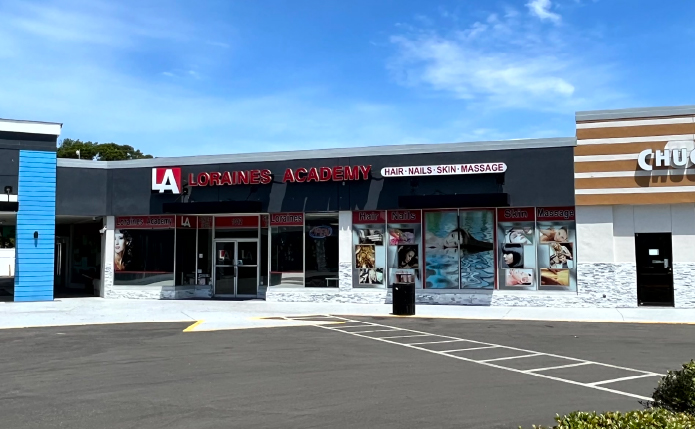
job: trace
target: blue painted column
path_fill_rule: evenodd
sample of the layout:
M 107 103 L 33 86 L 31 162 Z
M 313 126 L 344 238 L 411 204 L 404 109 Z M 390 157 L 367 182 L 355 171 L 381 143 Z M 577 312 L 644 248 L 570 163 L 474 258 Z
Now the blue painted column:
M 14 301 L 53 301 L 54 281 L 56 171 L 56 152 L 20 150 L 19 158 L 19 172 L 18 195 L 19 207 L 17 215 L 16 242 L 16 257 Z M 34 238 L 37 231 L 39 238 Z

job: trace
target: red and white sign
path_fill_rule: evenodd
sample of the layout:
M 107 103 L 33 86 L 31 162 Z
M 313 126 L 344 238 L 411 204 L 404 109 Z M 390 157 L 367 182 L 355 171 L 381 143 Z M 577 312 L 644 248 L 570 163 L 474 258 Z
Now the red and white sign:
M 421 223 L 421 210 L 395 210 L 393 211 L 388 211 L 388 223 L 402 223 L 406 224 L 410 223 L 417 224 Z
M 540 207 L 536 208 L 537 216 L 537 221 L 556 221 L 575 220 L 575 209 L 574 205 L 569 207 Z
M 357 165 L 352 166 L 315 167 L 307 168 L 302 167 L 294 169 L 290 168 L 286 169 L 282 179 L 283 183 L 294 183 L 340 181 L 368 180 L 372 166 Z M 191 187 L 210 186 L 243 185 L 270 184 L 273 180 L 273 175 L 270 169 L 250 169 L 252 170 L 188 173 L 188 183 Z M 158 190 L 160 193 L 170 188 L 163 179 L 166 172 L 156 172 L 158 179 L 155 178 L 155 170 L 167 170 L 178 171 L 178 177 L 175 172 L 170 173 L 178 178 L 178 194 L 181 188 L 180 179 L 180 168 L 172 168 L 168 169 L 153 169 L 153 190 Z
M 347 181 L 358 180 L 368 180 L 371 169 L 371 165 L 366 166 L 362 165 L 354 166 L 315 167 L 309 168 L 286 169 L 282 182 L 295 182 L 299 183 L 308 182 Z
M 381 173 L 383 177 L 401 177 L 424 176 L 456 175 L 473 174 L 498 173 L 502 173 L 506 171 L 507 167 L 505 163 L 477 163 L 473 164 L 457 164 L 441 165 L 419 166 L 393 167 L 388 167 L 382 168 Z
M 166 229 L 175 227 L 175 216 L 171 215 L 164 215 L 162 216 L 130 216 L 116 217 L 115 228 L 118 229 Z
M 535 221 L 535 209 L 532 207 L 524 207 L 520 208 L 497 208 L 497 214 L 498 222 L 525 222 L 529 221 L 531 222 Z
M 255 169 L 253 170 L 214 172 L 203 172 L 196 174 L 192 173 L 188 175 L 188 184 L 193 187 L 202 186 L 235 185 L 247 184 L 268 184 L 272 182 L 272 174 L 270 170 L 266 169 L 259 170 Z
M 353 211 L 352 214 L 353 220 L 353 224 L 381 224 L 385 223 L 386 216 L 384 211 Z
M 304 226 L 304 214 L 300 212 L 296 213 L 276 213 L 270 214 L 270 226 Z
M 181 215 L 176 215 L 176 229 L 212 229 L 212 217 L 210 216 Z
M 174 194 L 181 194 L 181 168 L 177 167 L 173 167 L 171 168 L 152 168 L 152 190 L 161 193 L 168 191 Z
M 232 228 L 258 228 L 259 224 L 259 216 L 226 216 L 224 217 L 215 217 L 214 221 L 215 223 L 215 228 L 223 228 L 227 229 Z
M 176 221 L 176 225 L 177 229 L 196 229 L 198 224 L 197 220 L 198 220 L 197 216 L 190 216 L 184 215 L 182 216 L 177 216 Z

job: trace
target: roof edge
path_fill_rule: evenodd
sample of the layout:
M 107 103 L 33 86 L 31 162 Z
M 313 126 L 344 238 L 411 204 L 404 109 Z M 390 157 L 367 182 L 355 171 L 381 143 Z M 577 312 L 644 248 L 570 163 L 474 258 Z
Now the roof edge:
M 685 106 L 644 107 L 640 108 L 634 108 L 607 110 L 585 111 L 579 111 L 575 113 L 575 122 L 603 120 L 630 119 L 641 118 L 674 116 L 695 115 L 695 105 L 687 105 Z
M 38 134 L 59 136 L 62 129 L 62 123 L 46 122 L 22 120 L 6 119 L 0 118 L 0 131 L 5 132 L 11 132 L 31 134 Z

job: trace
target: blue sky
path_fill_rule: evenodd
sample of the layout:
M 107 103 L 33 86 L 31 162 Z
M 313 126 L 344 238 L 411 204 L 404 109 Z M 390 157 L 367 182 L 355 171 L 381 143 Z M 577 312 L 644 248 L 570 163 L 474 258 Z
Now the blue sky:
M 597 0 L 440 0 L 334 0 L 110 1 L 0 1 L 0 118 L 64 122 L 63 137 L 129 144 L 157 156 L 173 156 L 264 151 L 565 136 L 574 135 L 574 111 L 649 106 L 694 104 L 695 1 Z

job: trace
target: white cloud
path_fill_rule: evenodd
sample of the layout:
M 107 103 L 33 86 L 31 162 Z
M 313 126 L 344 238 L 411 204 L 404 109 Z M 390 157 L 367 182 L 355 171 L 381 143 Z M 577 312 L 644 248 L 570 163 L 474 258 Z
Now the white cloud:
M 596 100 L 606 100 L 617 95 L 607 84 L 610 80 L 610 67 L 588 56 L 590 52 L 575 52 L 579 40 L 584 36 L 567 26 L 560 31 L 526 19 L 514 9 L 506 8 L 502 14 L 492 13 L 484 19 L 465 26 L 436 31 L 428 29 L 404 31 L 389 38 L 396 51 L 387 65 L 398 83 L 408 87 L 433 91 L 437 94 L 469 101 L 468 105 L 475 104 L 487 108 L 506 107 L 545 110 L 568 109 L 579 106 L 590 97 Z M 549 6 L 549 2 L 535 0 L 540 6 Z
M 531 14 L 537 17 L 541 20 L 549 20 L 556 24 L 560 23 L 562 17 L 558 14 L 550 11 L 552 5 L 551 0 L 531 0 L 526 4 Z

